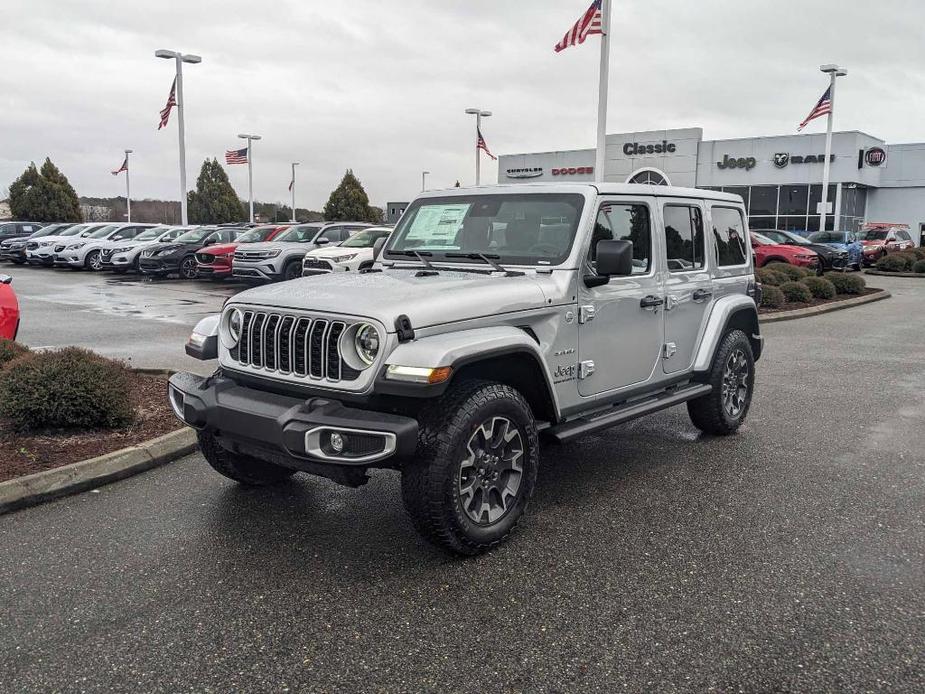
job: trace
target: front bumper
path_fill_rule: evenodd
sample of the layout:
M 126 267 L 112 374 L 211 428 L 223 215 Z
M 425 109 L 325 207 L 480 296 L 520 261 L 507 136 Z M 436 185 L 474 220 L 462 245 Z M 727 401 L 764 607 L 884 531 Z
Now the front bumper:
M 273 281 L 281 277 L 281 271 L 276 268 L 272 263 L 243 263 L 240 261 L 234 261 L 232 268 L 232 273 L 233 277 L 244 279 Z
M 181 257 L 168 257 L 164 258 L 158 257 L 146 257 L 142 256 L 139 262 L 139 267 L 142 272 L 148 274 L 166 274 L 179 272 L 180 267 Z
M 292 468 L 316 472 L 318 464 L 364 468 L 391 458 L 412 456 L 417 448 L 418 424 L 414 418 L 344 406 L 341 402 L 324 398 L 303 399 L 245 387 L 220 374 L 205 378 L 187 373 L 177 373 L 169 379 L 169 398 L 175 413 L 186 425 L 212 434 L 223 447 Z M 334 451 L 330 437 L 336 432 L 344 443 L 342 450 Z
M 201 277 L 221 277 L 230 276 L 232 272 L 232 267 L 229 265 L 224 265 L 210 264 L 212 265 L 198 264 L 198 271 Z
M 0 260 L 7 260 L 17 262 L 22 262 L 26 260 L 26 253 L 25 248 L 20 248 L 16 249 L 4 249 L 0 250 Z

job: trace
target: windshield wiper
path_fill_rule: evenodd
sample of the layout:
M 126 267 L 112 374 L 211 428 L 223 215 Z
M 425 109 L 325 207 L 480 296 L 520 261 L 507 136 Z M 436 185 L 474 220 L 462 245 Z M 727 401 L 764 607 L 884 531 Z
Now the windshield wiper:
M 390 250 L 388 254 L 396 255 L 400 255 L 417 258 L 429 273 L 437 274 L 438 270 L 432 264 L 425 256 L 431 256 L 434 254 L 429 251 L 403 250 Z
M 461 258 L 475 260 L 480 260 L 492 266 L 493 269 L 499 272 L 503 272 L 507 277 L 522 276 L 526 274 L 524 272 L 511 270 L 505 268 L 496 261 L 501 257 L 499 255 L 478 253 L 447 253 L 446 258 Z

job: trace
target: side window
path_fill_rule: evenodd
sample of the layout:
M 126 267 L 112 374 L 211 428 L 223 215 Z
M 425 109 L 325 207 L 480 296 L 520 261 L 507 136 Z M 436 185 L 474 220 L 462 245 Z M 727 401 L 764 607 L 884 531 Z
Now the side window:
M 321 234 L 320 238 L 326 239 L 332 243 L 336 243 L 341 240 L 342 228 L 340 227 L 332 227 L 327 229 Z
M 633 243 L 633 274 L 647 274 L 651 267 L 651 227 L 649 209 L 645 204 L 612 204 L 604 203 L 599 210 L 592 235 L 591 246 L 589 250 L 589 264 L 596 270 L 597 243 L 602 240 L 625 240 Z
M 744 222 L 740 211 L 733 208 L 711 207 L 714 240 L 716 248 L 717 261 L 719 266 L 732 266 L 744 264 L 747 257 Z
M 666 205 L 664 211 L 667 264 L 670 272 L 684 272 L 703 269 L 705 265 L 704 260 L 704 239 L 702 215 L 699 207 L 684 205 Z

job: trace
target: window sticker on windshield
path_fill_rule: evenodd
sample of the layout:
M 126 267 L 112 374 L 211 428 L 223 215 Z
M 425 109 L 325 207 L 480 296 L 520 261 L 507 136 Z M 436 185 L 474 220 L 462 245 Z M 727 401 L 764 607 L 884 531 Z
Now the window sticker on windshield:
M 407 240 L 420 240 L 429 245 L 449 245 L 453 243 L 457 233 L 471 205 L 467 203 L 462 204 L 423 206 L 419 209 L 406 236 Z

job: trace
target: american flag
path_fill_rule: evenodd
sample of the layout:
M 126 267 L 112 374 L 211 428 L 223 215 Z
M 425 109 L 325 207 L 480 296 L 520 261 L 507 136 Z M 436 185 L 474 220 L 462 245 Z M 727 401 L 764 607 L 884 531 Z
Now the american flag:
M 128 156 L 126 156 L 123 162 L 120 167 L 116 170 L 111 171 L 111 174 L 115 176 L 124 171 L 127 172 L 128 170 Z
M 158 129 L 159 130 L 167 125 L 171 111 L 177 105 L 176 98 L 176 79 L 175 77 L 170 91 L 166 105 L 160 112 L 160 121 Z
M 811 121 L 824 115 L 832 113 L 831 86 L 827 89 L 808 115 L 798 127 L 799 132 Z
M 293 177 L 288 187 L 288 190 L 291 192 L 293 188 L 294 184 L 294 177 Z
M 557 53 L 571 46 L 583 43 L 589 35 L 596 34 L 603 34 L 602 25 L 602 0 L 595 0 L 588 9 L 569 30 L 560 42 L 556 44 L 555 49 Z
M 477 150 L 482 150 L 493 160 L 497 160 L 497 157 L 492 154 L 488 147 L 486 142 L 479 129 L 477 129 Z
M 248 162 L 247 155 L 247 148 L 243 148 L 238 150 L 230 150 L 226 151 L 225 156 L 226 164 L 232 165 L 233 164 L 245 164 Z

